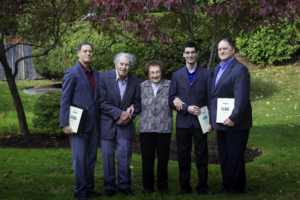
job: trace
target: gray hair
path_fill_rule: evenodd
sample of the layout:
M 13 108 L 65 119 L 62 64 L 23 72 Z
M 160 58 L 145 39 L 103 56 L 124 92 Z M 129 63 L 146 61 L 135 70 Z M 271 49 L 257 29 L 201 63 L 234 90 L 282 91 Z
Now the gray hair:
M 87 42 L 83 42 L 79 44 L 77 50 L 77 52 L 80 52 L 81 51 L 81 47 L 84 45 L 90 45 L 92 49 L 93 52 L 93 45 L 91 43 Z
M 130 59 L 130 65 L 133 66 L 136 64 L 136 59 L 134 55 L 130 53 L 127 53 L 121 52 L 117 54 L 116 54 L 114 58 L 114 62 L 116 65 L 118 61 L 121 56 L 124 56 Z

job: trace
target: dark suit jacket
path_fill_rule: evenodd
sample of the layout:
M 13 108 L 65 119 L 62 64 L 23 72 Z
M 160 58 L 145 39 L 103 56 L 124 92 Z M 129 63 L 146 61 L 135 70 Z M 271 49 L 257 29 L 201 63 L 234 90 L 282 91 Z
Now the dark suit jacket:
M 252 110 L 249 97 L 250 97 L 250 75 L 247 68 L 242 64 L 235 59 L 233 59 L 227 67 L 220 78 L 216 86 L 214 86 L 216 77 L 220 68 L 219 64 L 215 69 L 213 79 L 211 83 L 211 108 L 210 112 L 212 127 L 216 130 L 238 130 L 249 129 L 252 125 Z M 231 115 L 229 117 L 230 120 L 237 124 L 233 127 L 226 127 L 220 123 L 216 123 L 217 99 L 220 98 L 235 98 L 235 105 Z
M 176 127 L 181 128 L 190 128 L 193 124 L 195 128 L 201 128 L 197 117 L 187 112 L 186 113 L 186 109 L 187 105 L 194 105 L 200 108 L 204 106 L 208 106 L 209 89 L 212 76 L 212 72 L 202 67 L 198 66 L 194 79 L 192 84 L 191 84 L 185 67 L 184 67 L 173 73 L 171 81 L 170 89 L 169 94 L 169 104 L 173 109 L 177 109 L 176 108 L 173 102 L 177 95 L 184 103 L 181 111 L 177 111 L 176 122 Z
M 119 89 L 118 84 L 116 80 L 116 69 L 112 69 L 101 74 L 99 80 L 99 87 L 100 91 L 99 106 L 101 111 L 100 116 L 101 139 L 112 139 L 116 133 L 118 127 L 118 131 L 121 131 L 123 135 L 127 140 L 133 138 L 134 130 L 133 124 L 132 120 L 129 124 L 121 126 L 116 125 L 116 123 L 120 116 L 122 112 L 126 110 L 132 103 L 134 106 L 134 112 L 132 116 L 134 117 L 140 113 L 141 109 L 140 86 L 140 82 L 138 78 L 129 72 L 127 85 L 122 102 Z
M 92 129 L 94 121 L 99 121 L 99 107 L 98 103 L 99 95 L 99 87 L 98 83 L 99 77 L 99 72 L 93 69 L 93 73 L 95 80 L 96 85 L 95 90 L 95 94 L 94 98 L 91 87 L 87 77 L 79 62 L 76 65 L 70 68 L 66 69 L 62 82 L 62 91 L 60 105 L 60 127 L 69 126 L 69 108 L 71 104 L 78 105 L 84 107 L 88 107 L 87 115 L 84 127 L 83 132 L 87 133 Z M 96 124 L 98 133 L 100 133 L 99 123 Z

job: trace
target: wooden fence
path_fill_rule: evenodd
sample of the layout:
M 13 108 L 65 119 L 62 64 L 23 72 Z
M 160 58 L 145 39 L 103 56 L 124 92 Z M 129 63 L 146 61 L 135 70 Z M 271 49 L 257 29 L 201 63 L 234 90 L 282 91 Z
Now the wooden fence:
M 29 79 L 31 80 L 42 79 L 45 77 L 40 76 L 34 69 L 31 58 L 29 58 L 19 62 L 18 69 L 18 73 L 16 77 L 16 80 L 25 80 Z M 13 73 L 15 72 L 14 67 L 15 61 L 21 57 L 32 54 L 32 46 L 31 46 L 20 44 L 12 48 L 7 52 L 6 51 L 7 60 L 9 64 L 10 68 L 12 68 Z M 1 63 L 0 64 L 0 80 L 6 80 L 4 69 Z M 10 44 L 5 44 L 5 48 L 6 48 L 12 45 Z

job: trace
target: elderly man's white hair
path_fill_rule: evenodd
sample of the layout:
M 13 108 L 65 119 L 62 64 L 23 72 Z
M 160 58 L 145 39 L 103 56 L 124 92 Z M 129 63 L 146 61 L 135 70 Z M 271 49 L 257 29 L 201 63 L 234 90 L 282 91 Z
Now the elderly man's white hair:
M 116 54 L 114 58 L 114 62 L 116 65 L 118 61 L 121 56 L 124 56 L 130 59 L 130 65 L 133 66 L 136 64 L 136 59 L 134 55 L 130 53 L 127 53 L 121 52 L 117 54 Z

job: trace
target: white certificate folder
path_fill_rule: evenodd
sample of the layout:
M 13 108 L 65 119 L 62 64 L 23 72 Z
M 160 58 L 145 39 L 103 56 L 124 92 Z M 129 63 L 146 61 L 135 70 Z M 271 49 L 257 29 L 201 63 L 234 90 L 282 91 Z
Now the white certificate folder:
M 71 127 L 73 132 L 81 134 L 83 132 L 83 128 L 86 116 L 87 108 L 78 106 L 76 105 L 72 105 L 70 106 L 69 119 L 69 126 Z
M 223 123 L 225 119 L 229 117 L 231 115 L 234 108 L 234 104 L 235 102 L 234 98 L 218 98 L 217 101 L 217 114 L 216 123 Z
M 198 117 L 199 122 L 202 129 L 203 134 L 207 133 L 208 132 L 209 116 L 209 112 L 207 106 L 203 106 L 205 107 L 200 108 L 201 112 Z

